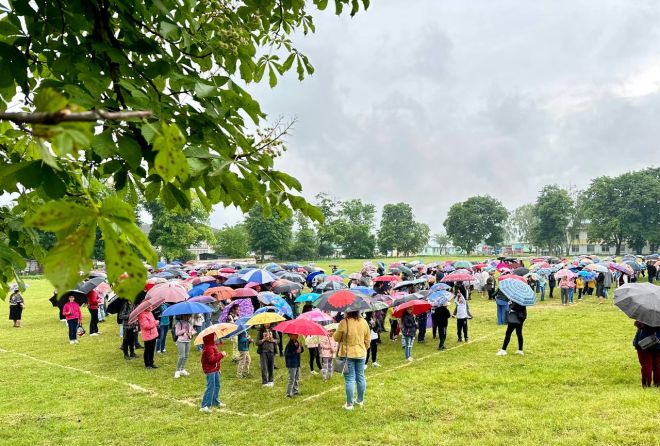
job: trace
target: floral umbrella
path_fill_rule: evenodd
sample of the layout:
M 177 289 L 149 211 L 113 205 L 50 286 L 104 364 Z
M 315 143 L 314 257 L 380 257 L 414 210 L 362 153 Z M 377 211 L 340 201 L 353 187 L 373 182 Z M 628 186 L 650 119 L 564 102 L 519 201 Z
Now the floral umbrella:
M 218 322 L 227 322 L 228 318 L 230 312 L 233 307 L 238 306 L 239 310 L 239 317 L 251 316 L 254 312 L 254 308 L 250 299 L 236 299 L 226 306 L 221 313 L 219 317 Z

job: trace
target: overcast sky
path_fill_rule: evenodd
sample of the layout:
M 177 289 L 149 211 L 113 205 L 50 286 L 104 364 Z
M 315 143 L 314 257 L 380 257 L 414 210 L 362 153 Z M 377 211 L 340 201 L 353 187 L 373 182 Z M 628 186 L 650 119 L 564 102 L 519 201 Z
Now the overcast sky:
M 374 0 L 370 9 L 353 18 L 336 16 L 330 11 L 317 15 L 317 33 L 295 40 L 317 69 L 313 76 L 300 83 L 292 73 L 273 90 L 265 85 L 250 88 L 271 118 L 297 118 L 297 125 L 288 140 L 289 150 L 276 166 L 300 179 L 307 199 L 322 191 L 343 199 L 360 198 L 378 205 L 402 201 L 412 204 L 416 217 L 438 232 L 451 204 L 477 194 L 492 194 L 511 209 L 534 200 L 540 188 L 549 183 L 584 188 L 592 178 L 660 164 L 660 2 L 650 1 L 516 1 Z M 214 226 L 235 222 L 242 217 L 236 210 L 216 209 L 211 219 Z

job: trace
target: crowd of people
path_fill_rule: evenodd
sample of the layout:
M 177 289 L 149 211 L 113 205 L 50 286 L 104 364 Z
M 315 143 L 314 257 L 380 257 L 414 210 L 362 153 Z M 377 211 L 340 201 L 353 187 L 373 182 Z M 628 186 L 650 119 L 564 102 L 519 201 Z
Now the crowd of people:
M 561 305 L 570 305 L 594 294 L 602 304 L 612 287 L 639 281 L 646 276 L 651 283 L 658 278 L 659 258 L 624 258 L 621 262 L 584 256 L 571 260 L 546 257 L 525 260 L 501 258 L 474 264 L 461 260 L 424 264 L 420 262 L 364 263 L 362 269 L 347 275 L 341 270 L 325 271 L 312 265 L 282 264 L 255 265 L 161 264 L 153 270 L 143 292 L 133 300 L 114 295 L 102 272 L 95 272 L 76 289 L 51 298 L 67 325 L 69 342 L 74 346 L 85 333 L 81 306 L 86 306 L 89 313 L 89 336 L 99 336 L 98 324 L 115 314 L 122 340 L 120 348 L 126 361 L 136 359 L 136 349 L 143 349 L 144 368 L 157 369 L 157 354 L 166 354 L 169 336 L 176 347 L 178 358 L 173 375 L 176 380 L 191 375 L 186 369 L 191 348 L 197 348 L 207 383 L 200 409 L 207 412 L 214 406 L 223 406 L 219 398 L 221 361 L 228 355 L 237 365 L 237 377 L 243 379 L 251 377 L 251 345 L 256 346 L 263 387 L 273 387 L 277 356 L 283 356 L 288 373 L 286 398 L 295 398 L 299 393 L 303 351 L 307 350 L 309 374 L 320 374 L 323 381 L 331 380 L 335 371 L 345 378 L 346 410 L 363 405 L 366 386 L 365 370 L 368 366 L 379 367 L 378 352 L 384 332 L 392 342 L 400 340 L 404 359 L 412 362 L 414 343 L 425 343 L 429 328 L 439 351 L 445 350 L 450 320 L 456 319 L 456 342 L 469 342 L 470 301 L 477 295 L 496 302 L 495 322 L 506 327 L 503 343 L 496 355 L 505 356 L 514 331 L 517 338 L 517 354 L 524 355 L 523 326 L 527 317 L 527 306 L 535 304 L 537 293 L 541 301 L 554 298 L 555 288 L 560 288 Z M 659 329 L 638 322 L 634 345 L 639 354 L 644 385 L 660 385 L 660 354 L 656 345 L 649 354 L 639 343 Z M 279 330 L 285 320 L 306 320 L 321 328 L 319 334 L 310 335 L 307 331 Z M 13 287 L 10 299 L 10 318 L 19 328 L 24 301 L 17 287 Z M 229 354 L 218 350 L 217 344 L 226 342 L 231 349 Z

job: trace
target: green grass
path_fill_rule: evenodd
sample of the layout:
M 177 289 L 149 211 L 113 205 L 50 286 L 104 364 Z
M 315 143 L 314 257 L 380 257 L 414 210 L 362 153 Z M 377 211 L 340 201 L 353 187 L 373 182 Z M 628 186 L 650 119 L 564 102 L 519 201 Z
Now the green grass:
M 383 338 L 379 358 L 382 369 L 367 369 L 368 388 L 365 408 L 348 413 L 341 409 L 344 400 L 343 381 L 339 375 L 326 384 L 303 367 L 302 396 L 295 400 L 284 399 L 285 369 L 280 359 L 274 390 L 260 387 L 258 359 L 252 350 L 252 379 L 238 380 L 231 360 L 223 362 L 221 399 L 233 413 L 199 414 L 198 405 L 205 384 L 197 352 L 190 353 L 188 378 L 172 379 L 177 352 L 169 338 L 166 355 L 157 355 L 158 370 L 146 371 L 140 361 L 125 362 L 120 351 L 117 325 L 112 318 L 100 325 L 101 337 L 84 337 L 78 346 L 68 345 L 66 329 L 47 300 L 52 290 L 45 280 L 29 281 L 23 329 L 13 329 L 3 313 L 0 339 L 0 383 L 0 445 L 124 445 L 128 444 L 253 445 L 357 444 L 362 445 L 508 445 L 512 444 L 621 445 L 657 444 L 660 433 L 660 391 L 641 389 L 638 363 L 631 343 L 633 323 L 609 302 L 599 306 L 591 300 L 571 307 L 560 307 L 557 297 L 531 308 L 525 328 L 526 356 L 495 357 L 505 330 L 495 324 L 495 305 L 476 295 L 471 303 L 470 344 L 456 344 L 454 320 L 450 322 L 449 351 L 438 353 L 429 333 L 426 344 L 415 344 L 412 354 L 419 360 L 405 366 L 401 345 Z M 353 269 L 363 261 L 339 262 Z

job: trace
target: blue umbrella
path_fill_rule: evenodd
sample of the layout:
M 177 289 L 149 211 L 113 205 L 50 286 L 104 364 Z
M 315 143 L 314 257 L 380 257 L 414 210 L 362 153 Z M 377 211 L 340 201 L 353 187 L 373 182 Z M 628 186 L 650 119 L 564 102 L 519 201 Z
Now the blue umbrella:
M 548 268 L 541 268 L 533 272 L 541 276 L 546 276 L 546 277 L 553 273 L 553 270 Z
M 210 289 L 210 283 L 206 282 L 208 283 L 202 283 L 195 286 L 190 290 L 188 292 L 189 297 L 194 297 L 202 295 L 209 287 Z
M 212 313 L 214 310 L 208 306 L 197 302 L 184 301 L 180 303 L 175 304 L 167 308 L 162 314 L 162 316 L 167 316 L 186 315 L 204 313 Z
M 499 287 L 508 299 L 520 305 L 527 306 L 535 305 L 536 295 L 529 285 L 518 280 L 514 279 L 505 279 L 500 282 Z
M 295 299 L 295 303 L 312 302 L 316 300 L 320 295 L 321 294 L 315 293 L 305 293 L 307 294 L 302 294 L 302 295 Z
M 255 315 L 267 312 L 274 312 L 279 314 L 284 315 L 279 309 L 274 306 L 266 306 L 260 308 L 254 312 L 254 316 Z
M 155 277 L 163 278 L 167 279 L 171 279 L 175 277 L 175 275 L 169 272 L 160 272 L 155 275 Z
M 166 263 L 161 261 L 156 263 L 158 264 L 156 265 L 158 269 L 164 268 L 166 265 Z
M 453 295 L 449 292 L 444 290 L 440 290 L 434 292 L 427 296 L 427 301 L 434 307 L 438 307 L 443 305 L 452 299 Z
M 309 274 L 306 279 L 306 283 L 310 288 L 312 284 L 312 280 L 317 276 L 323 274 L 321 271 L 316 271 Z
M 438 283 L 437 283 L 430 287 L 430 291 L 432 292 L 445 290 L 450 290 L 451 288 L 452 287 L 447 284 L 442 282 Z
M 291 307 L 285 299 L 279 296 L 273 298 L 272 305 L 282 314 L 292 319 L 293 317 L 293 312 Z
M 237 272 L 237 273 L 242 275 L 252 271 L 256 270 L 256 268 L 245 268 L 238 271 Z
M 593 280 L 596 276 L 596 274 L 592 272 L 586 271 L 581 271 L 576 274 L 581 277 L 582 277 L 588 281 L 589 281 Z
M 238 327 L 237 329 L 222 338 L 223 339 L 227 339 L 237 335 L 246 331 L 250 329 L 250 326 L 244 324 L 253 316 L 249 315 L 251 316 L 245 316 L 241 317 L 234 322 Z
M 349 289 L 349 291 L 354 291 L 370 296 L 372 296 L 377 293 L 372 289 L 372 288 L 364 286 L 357 286 Z
M 241 278 L 239 277 L 231 277 L 224 282 L 223 285 L 245 285 L 247 282 Z
M 263 284 L 268 283 L 275 281 L 275 279 L 268 271 L 264 270 L 253 270 L 240 277 L 247 282 L 254 282 L 259 284 Z
M 280 296 L 274 293 L 269 291 L 264 291 L 266 292 L 262 292 L 258 293 L 258 300 L 264 304 L 267 305 L 273 305 L 274 300 L 275 298 L 279 298 Z

